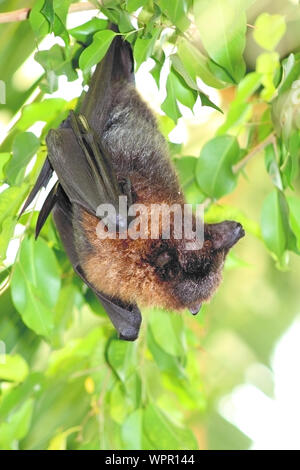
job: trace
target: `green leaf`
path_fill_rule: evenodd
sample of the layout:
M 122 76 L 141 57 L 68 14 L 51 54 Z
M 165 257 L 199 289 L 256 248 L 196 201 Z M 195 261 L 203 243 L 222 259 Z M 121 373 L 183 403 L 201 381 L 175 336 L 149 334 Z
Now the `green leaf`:
M 231 130 L 231 131 L 238 132 L 244 125 L 244 124 L 248 122 L 252 115 L 252 105 L 248 103 L 239 103 L 231 102 L 229 110 L 225 122 L 220 127 L 217 132 L 217 136 L 218 135 L 224 134 Z
M 240 148 L 236 138 L 229 135 L 222 135 L 214 138 L 204 145 L 197 163 L 196 174 L 197 180 L 200 187 L 208 196 L 218 199 L 224 195 L 230 193 L 236 185 L 237 181 L 237 174 L 233 174 L 232 167 L 238 160 L 240 155 Z
M 134 372 L 134 373 L 128 376 L 125 381 L 124 385 L 126 393 L 127 399 L 132 405 L 135 409 L 142 405 L 142 384 L 140 375 L 136 372 Z
M 149 322 L 153 336 L 157 344 L 170 355 L 181 357 L 185 357 L 185 344 L 184 327 L 183 320 L 181 316 L 174 315 L 161 311 L 157 312 L 155 310 L 150 317 Z M 168 334 L 166 338 L 166 330 Z
M 171 71 L 174 90 L 176 97 L 182 104 L 192 109 L 195 103 L 197 98 L 197 94 L 196 90 L 192 89 L 189 85 L 182 77 L 179 73 L 172 68 Z
M 67 45 L 69 41 L 67 32 L 65 26 L 66 18 L 71 0 L 64 0 L 63 2 L 60 0 L 37 0 L 30 12 L 29 21 L 38 41 L 40 40 L 50 32 L 53 31 L 56 36 L 61 36 Z
M 170 56 L 173 68 L 184 80 L 187 85 L 192 89 L 199 91 L 199 88 L 196 82 L 195 78 L 192 78 L 188 71 L 185 68 L 178 54 L 173 54 Z
M 208 106 L 222 112 L 220 108 L 210 101 L 209 97 L 204 93 L 200 90 L 196 82 L 189 74 L 184 67 L 178 55 L 174 53 L 171 57 L 172 64 L 173 66 L 171 70 L 173 71 L 178 80 L 179 84 L 177 92 L 177 99 L 184 104 L 190 108 L 194 106 L 197 94 L 199 94 L 201 101 L 202 106 Z M 197 93 L 196 95 L 195 90 Z
M 158 58 L 152 57 L 152 58 L 155 62 L 155 63 L 154 67 L 150 70 L 150 72 L 154 79 L 156 83 L 158 90 L 160 87 L 160 76 L 162 68 L 164 64 L 165 57 L 163 56 L 164 57 L 160 60 L 156 59 Z
M 143 409 L 137 409 L 127 417 L 122 426 L 121 433 L 124 444 L 126 450 L 143 450 L 143 443 L 142 445 L 143 438 Z
M 105 0 L 102 2 L 102 6 L 101 10 L 102 12 L 109 20 L 111 22 L 114 24 L 118 24 L 120 17 L 120 12 L 121 11 L 119 0 Z
M 283 60 L 282 64 L 283 74 L 281 83 L 279 89 L 279 95 L 287 91 L 291 88 L 293 84 L 300 76 L 300 53 L 296 54 L 290 54 L 287 58 Z
M 120 9 L 119 12 L 118 27 L 120 32 L 123 33 L 127 33 L 135 31 L 135 29 L 132 24 L 131 21 L 130 15 L 125 11 L 122 9 Z M 131 42 L 133 38 L 133 34 L 131 34 L 127 36 L 130 43 Z
M 258 142 L 261 142 L 267 138 L 273 131 L 273 126 L 270 107 L 268 107 L 261 116 L 261 117 L 258 124 Z M 254 133 L 252 129 L 253 136 L 254 138 Z M 250 141 L 249 144 L 251 143 Z
M 299 251 L 300 249 L 300 200 L 298 197 L 294 196 L 289 196 L 287 199 L 288 204 L 289 208 L 289 219 L 291 228 L 293 231 L 297 239 L 297 244 Z
M 0 355 L 0 380 L 10 381 L 15 382 L 23 382 L 29 373 L 29 369 L 27 364 L 25 360 L 19 355 Z
M 53 0 L 45 0 L 44 4 L 41 10 L 40 10 L 48 22 L 50 27 L 50 31 L 52 31 L 53 26 L 55 17 L 55 13 L 54 9 Z
M 107 360 L 109 364 L 119 378 L 124 382 L 127 377 L 135 370 L 135 357 L 136 347 L 134 343 L 117 340 L 114 339 L 109 342 L 107 353 Z
M 80 426 L 75 426 L 63 432 L 59 433 L 51 439 L 51 440 L 48 446 L 47 450 L 66 450 L 67 446 L 67 440 L 68 436 L 76 432 L 80 431 Z
M 22 203 L 27 190 L 28 190 L 28 184 L 24 184 L 19 186 L 10 187 L 0 193 L 0 227 L 2 227 L 3 222 L 10 216 L 16 215 Z
M 21 117 L 17 124 L 18 129 L 25 130 L 32 126 L 36 121 L 43 121 L 47 123 L 51 123 L 64 118 L 72 106 L 72 102 L 68 103 L 64 99 L 60 98 L 51 98 L 43 100 L 42 102 L 36 102 L 24 107 L 22 111 Z
M 290 227 L 289 222 L 289 213 L 288 206 L 283 193 L 277 190 L 278 191 L 272 191 L 266 198 L 263 204 L 261 218 L 261 225 L 263 238 L 266 245 L 269 249 L 276 257 L 281 267 L 284 267 L 284 252 L 289 249 L 297 252 L 295 236 Z
M 232 77 L 227 70 L 223 67 L 219 65 L 211 59 L 210 58 L 208 64 L 211 72 L 217 79 L 225 83 L 226 84 L 230 84 L 235 83 L 235 82 Z
M 152 14 L 145 22 L 144 20 L 145 27 L 143 33 L 143 37 L 148 38 L 152 37 L 157 34 L 156 33 L 157 29 L 159 31 L 162 29 L 158 26 L 161 24 L 161 18 L 162 12 L 160 8 L 157 4 L 158 3 L 154 3 L 153 6 L 153 10 L 151 9 Z M 141 11 L 145 13 L 145 8 Z M 162 49 L 158 52 L 162 53 Z M 142 15 L 142 13 L 138 16 Z
M 157 448 L 162 450 L 185 449 L 193 450 L 197 449 L 197 442 L 193 433 L 189 430 L 178 426 L 173 422 L 154 405 L 151 404 L 147 406 L 143 414 L 143 425 L 144 431 L 151 443 Z
M 174 129 L 175 125 L 174 121 L 172 119 L 165 115 L 158 115 L 157 118 L 158 126 L 160 131 L 166 139 L 167 139 L 170 132 Z
M 110 8 L 113 9 L 116 7 L 120 7 L 119 6 L 120 1 L 118 0 L 103 0 L 102 3 L 104 7 L 110 9 Z M 95 0 L 93 1 L 97 1 L 99 0 Z M 99 5 L 99 2 L 98 3 Z
M 234 102 L 238 103 L 242 103 L 252 97 L 252 95 L 256 92 L 259 87 L 261 83 L 261 78 L 260 74 L 255 72 L 252 72 L 247 74 L 239 84 L 237 88 L 236 95 L 234 101 Z
M 56 259 L 52 251 L 48 246 L 45 241 L 40 238 L 36 241 L 26 238 L 22 243 L 18 261 L 16 262 L 11 284 L 13 303 L 20 314 L 24 323 L 38 334 L 50 337 L 54 327 L 54 316 L 53 309 L 58 299 L 61 282 L 60 275 Z
M 219 135 L 226 133 L 230 130 L 234 130 L 234 132 L 239 132 L 245 123 L 248 122 L 252 115 L 252 111 L 253 105 L 247 101 L 255 92 L 259 87 L 261 82 L 261 78 L 260 74 L 253 72 L 245 76 L 239 84 L 237 88 L 237 92 L 234 100 L 230 104 L 229 110 L 225 121 L 222 126 L 221 125 L 216 134 Z
M 211 71 L 209 67 L 209 59 L 205 56 L 190 42 L 184 38 L 178 38 L 178 49 L 177 53 L 186 71 L 195 82 L 197 77 L 198 77 L 206 84 L 215 88 L 221 88 L 224 86 L 223 82 L 217 79 Z
M 163 103 L 162 102 L 161 109 L 170 117 L 171 117 L 176 124 L 181 115 L 176 99 L 176 89 L 177 81 L 175 75 L 170 71 L 167 81 L 166 85 L 166 89 L 167 93 L 166 98 Z
M 290 215 L 289 206 L 286 198 L 284 193 L 280 191 L 280 203 L 281 209 L 283 216 L 284 228 L 285 228 L 287 243 L 287 250 L 289 250 L 299 255 L 300 255 L 300 251 L 297 247 L 297 239 L 291 227 L 290 220 Z
M 23 382 L 18 382 L 17 385 L 10 389 L 8 393 L 4 393 L 1 398 L 0 407 L 0 422 L 2 422 L 18 410 L 19 407 L 26 401 L 31 398 L 36 397 L 40 394 L 42 390 L 42 386 L 44 379 L 43 373 L 34 372 L 34 373 L 29 374 Z M 38 341 L 38 345 L 40 344 Z
M 135 11 L 146 4 L 147 2 L 147 0 L 126 0 L 126 8 L 129 13 L 130 11 L 130 13 Z
M 82 53 L 79 58 L 79 65 L 81 69 L 85 72 L 89 71 L 95 64 L 99 63 L 104 56 L 108 49 L 113 39 L 116 35 L 116 33 L 110 30 L 98 31 L 94 36 L 92 44 L 85 49 Z
M 121 381 L 117 381 L 109 394 L 109 400 L 110 414 L 113 420 L 121 425 L 124 421 L 129 412 L 133 410 L 133 407 L 128 402 L 127 396 L 126 396 L 123 384 Z
M 151 325 L 147 330 L 147 341 L 148 347 L 154 359 L 160 370 L 170 373 L 182 379 L 186 375 L 183 367 L 183 362 L 181 358 L 170 354 L 165 351 L 156 341 L 152 332 Z M 167 339 L 165 337 L 165 342 Z
M 6 254 L 9 243 L 12 239 L 16 223 L 17 223 L 17 217 L 13 216 L 8 216 L 2 223 L 1 227 L 0 236 L 0 263 L 4 261 L 6 257 Z
M 6 450 L 13 449 L 16 442 L 17 441 L 25 437 L 28 432 L 30 425 L 32 417 L 33 409 L 33 400 L 30 399 L 25 402 L 7 421 L 0 424 L 0 449 L 4 449 Z
M 153 51 L 155 44 L 156 41 L 162 29 L 158 28 L 154 31 L 154 32 L 151 38 L 137 38 L 137 39 L 134 46 L 134 56 L 136 63 L 136 70 L 139 70 L 138 69 L 142 63 L 146 61 L 151 55 Z
M 99 365 L 98 361 L 104 361 L 104 354 L 101 353 L 104 348 L 104 338 L 103 329 L 95 327 L 88 333 L 79 338 L 70 340 L 66 342 L 65 346 L 57 350 L 52 351 L 49 360 L 49 365 L 47 371 L 47 375 L 52 377 L 56 380 L 60 377 L 64 377 L 69 374 L 76 371 L 82 367 L 85 368 L 89 362 L 93 360 L 93 354 L 96 349 L 97 353 L 97 366 Z M 82 389 L 80 393 L 82 396 Z
M 167 94 L 166 98 L 162 104 L 161 107 L 162 110 L 177 123 L 177 121 L 181 115 L 180 111 L 177 104 L 177 99 L 186 106 L 192 109 L 194 105 L 197 98 L 197 92 L 194 90 L 192 90 L 186 86 L 184 81 L 176 71 L 172 67 L 168 76 L 166 86 Z
M 277 45 L 284 35 L 286 30 L 286 25 L 284 16 L 277 14 L 272 15 L 266 12 L 259 15 L 256 20 L 254 25 L 253 36 L 255 40 L 262 48 L 272 51 L 276 48 Z
M 56 44 L 51 49 L 37 52 L 34 57 L 37 62 L 41 64 L 44 69 L 46 73 L 46 79 L 41 82 L 40 85 L 41 90 L 47 93 L 52 93 L 57 90 L 58 86 L 58 81 L 57 77 L 64 74 L 70 82 L 76 80 L 78 76 L 76 72 L 73 68 L 71 58 L 67 58 L 65 53 L 65 49 L 60 46 Z
M 246 0 L 229 0 L 225 2 L 222 0 L 194 0 L 194 8 L 195 22 L 198 29 L 204 46 L 212 60 L 225 69 L 231 78 L 232 83 L 238 83 L 244 75 L 245 71 L 245 65 L 243 57 L 243 53 L 245 46 L 246 24 L 246 14 L 245 12 L 249 2 Z
M 300 145 L 300 130 L 295 130 L 297 131 L 292 132 L 288 140 L 284 142 L 287 147 L 289 154 L 290 165 L 290 169 L 288 181 L 289 186 L 292 187 L 292 186 L 291 182 L 298 176 L 299 170 Z M 283 168 L 283 172 L 284 176 L 288 176 L 286 174 L 286 168 Z
M 60 1 L 62 0 L 54 0 L 54 6 L 55 14 L 53 26 L 53 31 L 56 36 L 60 36 L 64 41 L 66 45 L 67 49 L 68 49 L 69 41 L 69 36 L 68 32 L 66 28 L 66 21 L 69 8 L 70 4 L 71 4 L 72 0 L 66 0 L 62 2 Z
M 96 17 L 94 17 L 89 21 L 72 29 L 69 30 L 69 34 L 74 37 L 77 41 L 83 42 L 86 43 L 90 36 L 99 31 L 107 29 L 108 25 L 108 21 L 103 19 L 100 19 Z
M 6 164 L 10 158 L 11 157 L 11 153 L 7 152 L 3 152 L 5 153 L 0 153 L 0 182 L 3 182 L 4 178 L 4 174 L 3 170 Z
M 15 138 L 12 145 L 12 156 L 5 168 L 5 173 L 9 184 L 13 185 L 17 185 L 21 183 L 24 177 L 26 166 L 37 151 L 40 145 L 40 141 L 33 133 L 29 132 L 25 132 L 23 133 L 19 133 Z
M 41 13 L 41 9 L 42 9 L 45 2 L 45 0 L 36 0 L 33 7 L 32 8 L 30 13 L 29 20 L 31 26 L 38 40 L 42 39 L 43 37 L 47 35 L 50 30 L 50 26 L 48 21 L 45 16 Z
M 187 187 L 190 183 L 194 182 L 195 178 L 196 165 L 198 160 L 196 157 L 188 156 L 186 157 L 176 158 L 174 161 L 176 168 L 178 172 L 180 183 L 183 188 Z
M 199 94 L 201 101 L 201 105 L 203 106 L 207 106 L 212 108 L 218 111 L 223 114 L 223 111 L 209 99 L 208 95 L 202 92 L 199 92 Z
M 276 157 L 274 146 L 273 144 L 269 144 L 265 149 L 265 163 L 267 171 L 269 174 L 273 183 L 279 190 L 283 190 L 283 186 L 280 172 L 278 164 Z
M 54 313 L 55 337 L 54 335 L 53 343 L 56 345 L 60 345 L 63 340 L 63 335 L 67 329 L 69 323 L 72 318 L 72 313 L 73 313 L 76 300 L 79 294 L 78 287 L 73 283 L 69 283 L 62 286 L 58 300 L 55 306 Z
M 178 174 L 180 183 L 185 195 L 187 202 L 193 204 L 197 204 L 201 203 L 206 198 L 201 191 L 196 179 L 196 166 L 198 159 L 195 157 L 190 157 L 188 156 L 186 157 L 175 158 L 174 161 Z
M 172 22 L 176 26 L 183 32 L 187 29 L 190 23 L 187 16 L 186 4 L 184 0 L 159 0 L 157 3 L 163 12 Z
M 276 90 L 274 83 L 274 76 L 276 72 L 280 65 L 279 61 L 280 57 L 277 52 L 271 52 L 267 53 L 260 54 L 257 58 L 256 63 L 256 70 L 261 76 L 261 82 L 265 89 L 261 92 L 261 96 L 265 101 L 270 101 L 274 94 L 275 94 Z

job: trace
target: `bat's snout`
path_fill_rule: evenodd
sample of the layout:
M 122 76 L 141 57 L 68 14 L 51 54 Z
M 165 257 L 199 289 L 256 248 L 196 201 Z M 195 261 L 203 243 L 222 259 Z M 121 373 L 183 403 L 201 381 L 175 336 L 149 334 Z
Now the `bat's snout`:
M 236 222 L 229 222 L 231 225 L 231 234 L 228 241 L 228 248 L 230 248 L 235 244 L 243 237 L 245 236 L 245 232 L 241 224 Z
M 245 234 L 244 230 L 241 224 L 237 222 L 233 221 L 225 221 L 220 223 L 214 224 L 209 224 L 208 227 L 213 243 L 213 245 L 216 250 L 221 249 L 228 251 L 231 247 L 237 243 L 239 239 L 243 237 Z

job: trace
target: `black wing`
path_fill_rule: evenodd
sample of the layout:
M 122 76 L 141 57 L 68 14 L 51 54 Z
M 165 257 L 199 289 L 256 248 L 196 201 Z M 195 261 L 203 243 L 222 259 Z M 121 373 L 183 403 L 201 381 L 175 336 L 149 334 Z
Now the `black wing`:
M 113 299 L 96 290 L 89 282 L 86 278 L 79 262 L 74 242 L 74 235 L 72 223 L 72 208 L 70 202 L 60 186 L 57 193 L 57 199 L 53 213 L 53 217 L 61 238 L 63 244 L 67 254 L 75 271 L 82 279 L 94 292 L 104 307 L 109 316 L 121 339 L 132 341 L 137 339 L 142 319 L 140 311 L 135 304 L 126 304 L 117 299 Z
M 76 272 L 88 286 L 92 288 L 109 315 L 112 322 L 122 339 L 133 340 L 137 338 L 141 322 L 141 313 L 135 304 L 126 305 L 118 299 L 111 299 L 93 288 L 87 280 L 79 263 L 74 242 L 74 238 L 72 222 L 72 204 L 77 203 L 95 216 L 98 206 L 103 203 L 112 203 L 117 211 L 119 196 L 124 193 L 118 182 L 112 166 L 110 157 L 101 144 L 101 137 L 111 105 L 113 84 L 120 80 L 134 81 L 133 70 L 133 59 L 130 45 L 117 36 L 112 43 L 108 52 L 102 62 L 98 65 L 94 74 L 88 91 L 83 100 L 79 115 L 71 114 L 61 125 L 59 129 L 50 131 L 47 136 L 48 156 L 40 175 L 22 210 L 22 213 L 34 198 L 41 187 L 47 185 L 54 169 L 58 177 L 58 181 L 50 192 L 39 215 L 36 230 L 37 236 L 50 213 L 54 207 L 53 216 L 67 254 Z M 127 194 L 130 203 L 132 194 Z M 120 227 L 123 221 L 119 216 Z
M 107 123 L 108 116 L 111 106 L 114 90 L 114 84 L 122 81 L 134 83 L 134 64 L 131 46 L 128 42 L 123 40 L 122 36 L 116 36 L 113 41 L 108 51 L 103 59 L 97 66 L 90 83 L 88 92 L 84 97 L 79 111 L 85 116 L 88 121 L 90 126 L 101 136 L 104 128 Z
M 35 184 L 33 188 L 25 202 L 20 212 L 19 217 L 21 216 L 30 204 L 31 204 L 42 187 L 46 188 L 50 180 L 53 173 L 53 169 L 48 158 L 46 158 L 41 171 Z

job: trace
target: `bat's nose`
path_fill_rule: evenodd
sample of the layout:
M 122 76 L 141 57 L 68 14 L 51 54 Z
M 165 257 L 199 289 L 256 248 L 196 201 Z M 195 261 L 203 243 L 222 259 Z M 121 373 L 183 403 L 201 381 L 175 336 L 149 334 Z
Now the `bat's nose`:
M 189 310 L 193 315 L 197 315 L 199 312 L 201 308 L 202 304 L 203 303 L 199 302 L 194 304 L 190 306 L 189 305 Z
M 240 223 L 233 221 L 225 221 L 220 223 L 214 224 L 208 224 L 207 226 L 211 236 L 213 243 L 214 248 L 218 250 L 219 249 L 223 249 L 228 251 L 237 241 L 245 235 L 244 229 Z
M 245 236 L 245 232 L 241 224 L 236 222 L 233 222 L 232 225 L 233 225 L 232 234 L 232 244 L 234 244 L 241 238 Z

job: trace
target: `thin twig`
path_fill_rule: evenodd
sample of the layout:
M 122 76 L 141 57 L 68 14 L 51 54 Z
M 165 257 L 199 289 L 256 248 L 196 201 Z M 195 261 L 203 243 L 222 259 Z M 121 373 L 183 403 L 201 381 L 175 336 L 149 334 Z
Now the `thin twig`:
M 30 14 L 31 10 L 31 8 L 23 8 L 21 9 L 9 12 L 0 13 L 0 23 L 8 23 L 22 21 L 27 20 Z M 76 3 L 71 5 L 69 11 L 69 13 L 92 10 L 96 10 L 97 8 L 95 5 L 89 2 L 79 2 L 81 3 Z
M 269 136 L 257 145 L 240 161 L 237 164 L 232 167 L 233 173 L 238 173 L 255 155 L 262 150 L 269 144 L 274 142 L 274 133 L 271 133 Z

